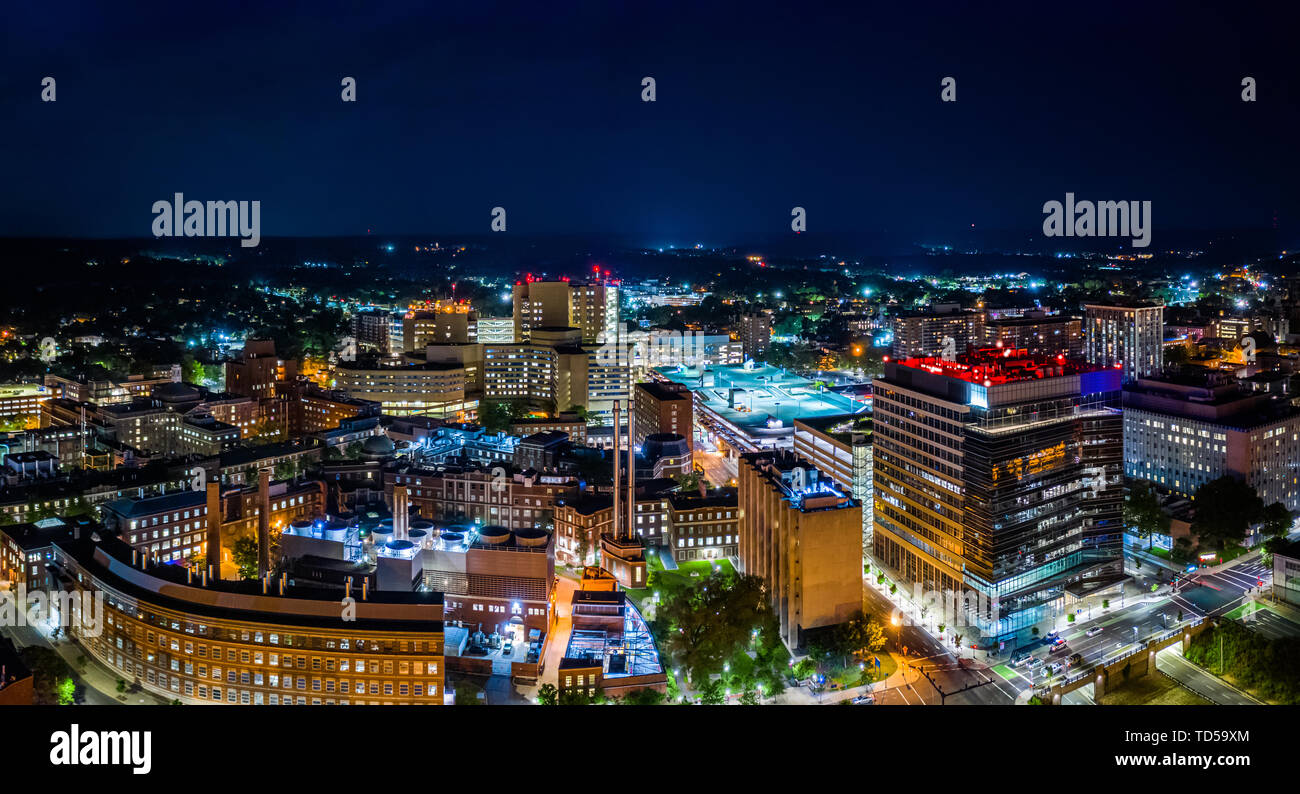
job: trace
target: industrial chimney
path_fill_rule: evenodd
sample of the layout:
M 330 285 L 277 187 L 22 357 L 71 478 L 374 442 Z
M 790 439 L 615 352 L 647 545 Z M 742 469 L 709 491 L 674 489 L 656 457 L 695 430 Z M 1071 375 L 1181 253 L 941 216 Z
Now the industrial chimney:
M 212 573 L 212 578 L 218 581 L 221 577 L 222 537 L 221 528 L 223 516 L 220 494 L 220 484 L 216 482 L 207 482 L 206 507 L 207 538 L 206 551 L 208 566 Z
M 270 571 L 270 483 L 273 469 L 267 468 L 259 469 L 257 501 L 258 505 L 258 555 L 259 577 L 266 577 Z
M 633 401 L 629 399 L 628 412 L 628 443 L 627 448 L 628 452 L 627 471 L 627 521 L 623 534 L 619 536 L 631 539 L 633 535 L 635 504 L 635 453 L 634 410 Z
M 613 420 L 613 503 L 611 525 L 611 536 L 618 538 L 619 534 L 618 528 L 620 521 L 620 502 L 619 498 L 620 482 L 620 402 L 615 399 L 612 410 Z
M 409 505 L 408 490 L 406 485 L 395 485 L 393 491 L 393 535 L 395 540 L 408 540 L 409 513 Z

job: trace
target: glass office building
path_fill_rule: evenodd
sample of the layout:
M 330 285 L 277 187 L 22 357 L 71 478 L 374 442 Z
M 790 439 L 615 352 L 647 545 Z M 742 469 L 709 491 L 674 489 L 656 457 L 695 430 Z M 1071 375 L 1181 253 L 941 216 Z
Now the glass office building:
M 974 351 L 950 362 L 937 358 L 915 358 L 886 364 L 886 377 L 875 381 L 874 511 L 873 556 L 905 582 L 917 583 L 923 591 L 960 594 L 966 625 L 976 628 L 983 646 L 991 646 L 1061 612 L 1066 587 L 1078 583 L 1110 585 L 1122 577 L 1122 434 L 1119 369 L 1100 369 L 1064 358 L 1028 356 L 1024 351 L 998 348 Z

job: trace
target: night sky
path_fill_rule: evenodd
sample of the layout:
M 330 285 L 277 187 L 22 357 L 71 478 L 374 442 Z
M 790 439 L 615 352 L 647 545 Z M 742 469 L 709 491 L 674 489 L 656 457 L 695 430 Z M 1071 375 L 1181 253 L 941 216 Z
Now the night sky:
M 939 237 L 969 229 L 1040 229 L 1043 202 L 1073 191 L 1081 198 L 1152 200 L 1155 230 L 1299 227 L 1300 72 L 1294 20 L 1244 2 L 1197 10 L 1191 3 L 869 4 L 761 3 L 494 3 L 480 0 L 422 8 L 386 3 L 143 3 L 126 12 L 109 3 L 10 2 L 0 32 L 0 137 L 4 151 L 0 236 L 149 237 L 152 202 L 182 191 L 188 199 L 260 199 L 263 236 L 487 232 L 493 205 L 507 208 L 510 234 L 619 233 L 664 242 L 722 244 L 789 230 L 791 206 L 807 208 L 809 234 L 876 230 Z M 1259 102 L 1242 103 L 1240 81 L 1247 74 L 1258 79 Z M 958 102 L 939 102 L 941 78 L 957 78 Z M 340 102 L 342 77 L 358 79 L 358 103 Z M 41 77 L 57 78 L 57 103 L 40 102 Z M 642 103 L 640 80 L 657 79 L 658 102 Z

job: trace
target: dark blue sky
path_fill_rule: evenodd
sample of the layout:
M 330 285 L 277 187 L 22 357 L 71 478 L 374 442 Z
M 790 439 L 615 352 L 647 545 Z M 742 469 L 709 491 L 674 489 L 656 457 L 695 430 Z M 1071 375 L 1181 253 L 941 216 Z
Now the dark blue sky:
M 0 136 L 4 152 L 0 234 L 8 236 L 148 236 L 153 202 L 179 191 L 194 199 L 259 199 L 264 236 L 487 232 L 492 206 L 507 207 L 511 233 L 623 233 L 655 241 L 725 243 L 788 230 L 790 207 L 806 207 L 810 233 L 880 231 L 938 238 L 970 228 L 1038 230 L 1043 202 L 1073 191 L 1082 198 L 1152 200 L 1157 239 L 1161 229 L 1297 225 L 1297 131 L 1300 127 L 1294 20 L 1241 2 L 1208 11 L 1186 3 L 824 5 L 816 3 L 495 3 L 478 1 L 417 6 L 385 3 L 142 3 L 124 12 L 107 3 L 32 3 L 7 7 L 0 35 Z M 1259 80 L 1259 102 L 1240 102 L 1240 79 L 1248 74 Z M 958 103 L 939 102 L 940 79 L 949 74 L 958 80 Z M 658 80 L 658 102 L 640 102 L 640 79 L 647 74 Z M 340 102 L 340 79 L 357 77 L 359 102 Z M 38 101 L 44 75 L 58 79 L 57 103 Z

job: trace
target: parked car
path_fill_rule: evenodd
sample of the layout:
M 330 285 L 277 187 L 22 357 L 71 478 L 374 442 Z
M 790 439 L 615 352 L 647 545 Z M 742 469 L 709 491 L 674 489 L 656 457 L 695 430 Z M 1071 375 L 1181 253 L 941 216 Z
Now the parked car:
M 502 655 L 507 657 L 512 656 L 513 652 L 513 640 L 506 640 L 502 648 Z
M 869 705 L 874 704 L 874 697 L 870 695 L 861 695 L 851 699 L 851 704 L 856 705 Z

